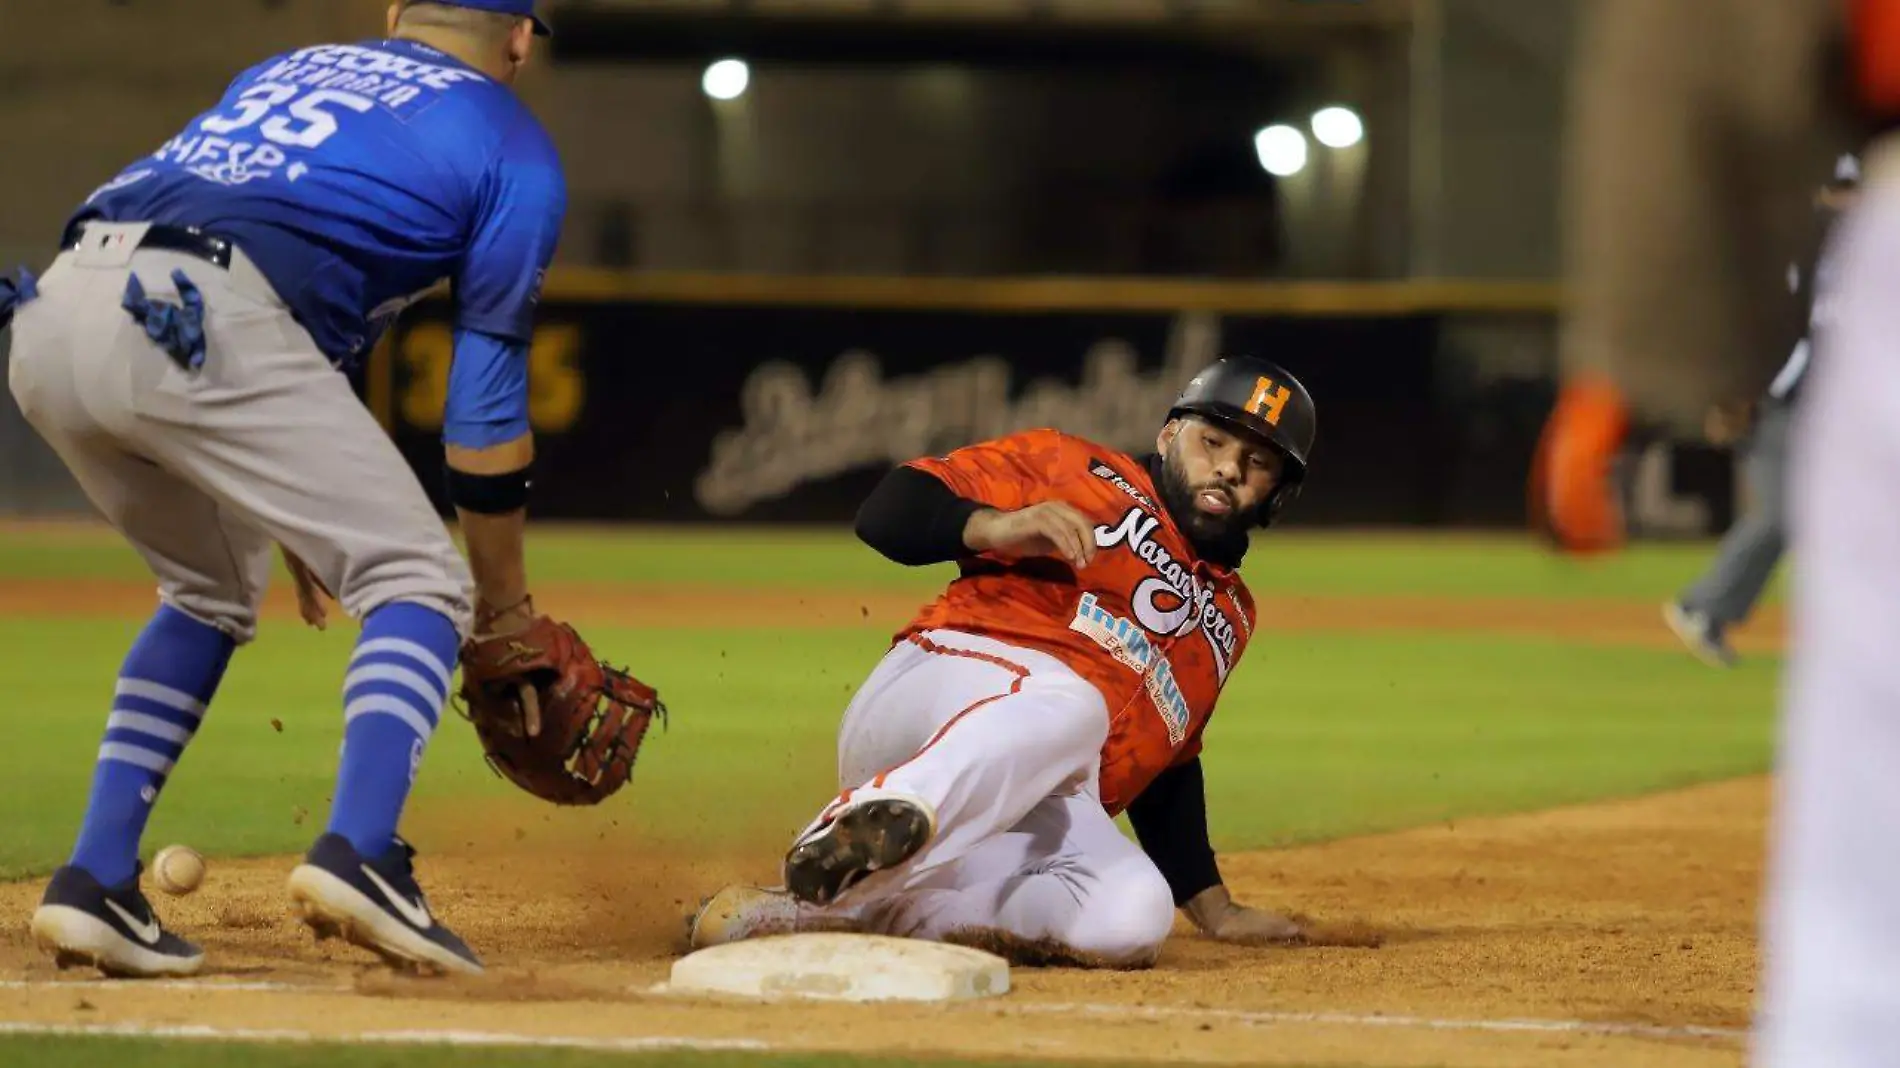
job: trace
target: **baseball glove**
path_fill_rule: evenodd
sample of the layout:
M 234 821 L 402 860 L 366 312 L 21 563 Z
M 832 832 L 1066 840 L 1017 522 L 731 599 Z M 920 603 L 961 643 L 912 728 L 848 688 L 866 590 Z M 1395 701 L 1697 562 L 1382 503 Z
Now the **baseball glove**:
M 462 649 L 461 713 L 473 724 L 493 770 L 533 796 L 561 805 L 594 805 L 615 793 L 629 780 L 643 738 L 655 717 L 664 723 L 666 711 L 654 688 L 599 660 L 571 626 L 537 615 L 523 631 L 468 639 Z

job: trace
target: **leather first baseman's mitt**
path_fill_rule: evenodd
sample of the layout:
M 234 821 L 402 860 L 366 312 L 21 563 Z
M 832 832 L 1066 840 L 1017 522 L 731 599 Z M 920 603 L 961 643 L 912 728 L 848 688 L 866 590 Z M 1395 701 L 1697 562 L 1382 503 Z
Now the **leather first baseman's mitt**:
M 462 649 L 462 681 L 459 693 L 465 717 L 474 725 L 492 769 L 530 794 L 560 805 L 594 805 L 618 791 L 630 778 L 641 743 L 654 717 L 664 722 L 666 711 L 654 688 L 599 660 L 571 626 L 537 615 L 524 631 L 468 639 Z

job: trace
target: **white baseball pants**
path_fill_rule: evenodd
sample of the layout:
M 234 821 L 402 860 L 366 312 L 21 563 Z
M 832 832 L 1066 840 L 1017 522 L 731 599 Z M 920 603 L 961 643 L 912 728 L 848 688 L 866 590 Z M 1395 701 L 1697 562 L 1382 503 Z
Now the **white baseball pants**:
M 1764 926 L 1765 973 L 1754 1061 L 1765 1068 L 1870 1068 L 1900 1063 L 1895 1027 L 1900 1020 L 1900 176 L 1870 156 L 1862 204 L 1837 230 L 1831 253 L 1832 286 L 1819 277 L 1815 358 L 1796 419 L 1791 478 L 1795 579 Z
M 1170 887 L 1137 844 L 1123 834 L 1098 801 L 1097 779 L 1109 718 L 1101 693 L 1054 657 L 975 635 L 939 630 L 896 645 L 880 662 L 844 713 L 839 742 L 841 802 L 894 794 L 922 800 L 937 816 L 937 833 L 930 844 L 903 867 L 874 876 L 847 892 L 829 912 L 852 916 L 860 930 L 936 941 L 967 934 L 998 934 L 1106 965 L 1140 966 L 1152 963 L 1174 922 Z M 836 803 L 812 823 L 819 827 Z

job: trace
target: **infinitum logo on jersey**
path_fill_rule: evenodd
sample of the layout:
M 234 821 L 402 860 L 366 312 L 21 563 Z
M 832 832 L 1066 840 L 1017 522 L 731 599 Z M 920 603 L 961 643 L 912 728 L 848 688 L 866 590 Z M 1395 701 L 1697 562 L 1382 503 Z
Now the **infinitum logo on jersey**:
M 1095 594 L 1089 593 L 1080 598 L 1069 628 L 1088 637 L 1104 649 L 1118 662 L 1141 674 L 1144 688 L 1164 722 L 1172 745 L 1182 744 L 1191 719 L 1191 713 L 1177 683 L 1170 661 L 1154 645 L 1142 627 L 1103 608 Z

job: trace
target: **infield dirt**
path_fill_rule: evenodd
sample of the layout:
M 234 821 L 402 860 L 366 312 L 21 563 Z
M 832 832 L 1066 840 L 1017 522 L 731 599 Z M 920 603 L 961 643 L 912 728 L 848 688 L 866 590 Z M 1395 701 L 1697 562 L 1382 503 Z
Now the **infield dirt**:
M 625 814 L 561 834 L 525 831 L 490 812 L 422 808 L 413 818 L 416 836 L 431 843 L 420 872 L 438 913 L 486 955 L 492 974 L 477 981 L 397 980 L 348 947 L 316 945 L 289 917 L 282 886 L 293 860 L 214 860 L 203 890 L 184 899 L 156 898 L 172 926 L 204 942 L 213 964 L 203 983 L 186 988 L 124 984 L 73 986 L 31 947 L 25 924 L 42 883 L 0 885 L 0 1019 L 14 1022 L 295 1029 L 336 1036 L 423 1029 L 556 1037 L 641 1036 L 760 1040 L 774 1047 L 878 1053 L 1392 1066 L 1739 1065 L 1757 966 L 1755 928 L 1766 788 L 1759 778 L 1534 815 L 1467 821 L 1298 849 L 1224 856 L 1223 869 L 1242 901 L 1301 912 L 1339 932 L 1376 934 L 1379 945 L 1247 950 L 1218 946 L 1180 928 L 1157 969 L 1134 973 L 1018 969 L 1009 997 L 956 1008 L 771 1006 L 683 1000 L 653 991 L 680 950 L 686 913 L 700 896 L 731 880 L 770 880 L 782 841 L 698 855 L 676 842 L 645 842 Z M 1432 629 L 1543 635 L 1614 644 L 1673 642 L 1648 604 L 1404 598 L 1301 598 L 1263 601 L 1262 626 L 1309 630 Z M 917 605 L 915 596 L 766 594 L 740 604 L 679 589 L 598 591 L 571 587 L 544 591 L 544 610 L 625 624 L 665 622 L 832 625 L 896 624 Z M 0 583 L 0 613 L 120 615 L 149 609 L 150 589 L 132 583 Z M 1745 651 L 1775 648 L 1780 626 L 1771 615 L 1742 636 Z M 279 590 L 271 614 L 290 615 Z

